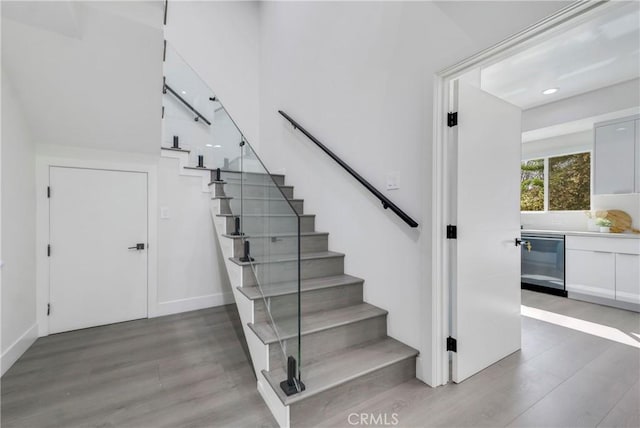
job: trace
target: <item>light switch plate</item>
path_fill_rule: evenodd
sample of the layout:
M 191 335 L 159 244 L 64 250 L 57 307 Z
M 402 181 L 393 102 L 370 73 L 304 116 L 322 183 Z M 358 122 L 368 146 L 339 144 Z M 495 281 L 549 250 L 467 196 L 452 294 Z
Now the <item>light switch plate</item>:
M 395 190 L 399 189 L 399 172 L 390 172 L 392 173 L 387 173 L 386 180 L 386 186 L 387 190 Z
M 160 219 L 169 219 L 170 217 L 169 212 L 169 208 L 165 206 L 161 207 L 160 208 Z

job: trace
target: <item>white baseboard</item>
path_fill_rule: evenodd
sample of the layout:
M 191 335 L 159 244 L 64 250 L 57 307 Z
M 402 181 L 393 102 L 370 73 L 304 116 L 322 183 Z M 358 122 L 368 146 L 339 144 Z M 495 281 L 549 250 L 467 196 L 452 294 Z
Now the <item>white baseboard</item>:
M 15 342 L 11 344 L 7 350 L 3 352 L 0 358 L 0 367 L 1 375 L 4 375 L 6 372 L 27 350 L 34 343 L 38 336 L 38 324 L 34 323 L 31 327 L 24 332 Z
M 226 293 L 219 293 L 208 295 L 163 302 L 158 302 L 157 309 L 155 316 L 162 316 L 174 314 L 196 310 L 224 305 L 234 303 L 234 298 L 232 292 Z

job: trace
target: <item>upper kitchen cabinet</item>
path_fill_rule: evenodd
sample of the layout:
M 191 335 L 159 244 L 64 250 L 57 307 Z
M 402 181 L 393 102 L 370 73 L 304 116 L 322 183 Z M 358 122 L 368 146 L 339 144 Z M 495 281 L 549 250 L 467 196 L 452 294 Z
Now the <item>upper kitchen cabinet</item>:
M 594 194 L 620 194 L 640 192 L 640 150 L 640 143 L 637 136 L 640 130 L 640 120 L 631 118 L 607 123 L 595 124 L 594 162 Z

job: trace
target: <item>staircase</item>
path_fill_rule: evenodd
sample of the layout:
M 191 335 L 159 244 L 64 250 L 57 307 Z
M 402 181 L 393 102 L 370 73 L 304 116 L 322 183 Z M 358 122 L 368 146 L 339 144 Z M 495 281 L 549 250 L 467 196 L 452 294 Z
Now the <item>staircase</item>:
M 211 182 L 212 196 L 211 211 L 258 380 L 258 389 L 282 427 L 315 426 L 322 425 L 323 420 L 389 388 L 415 377 L 415 360 L 417 351 L 387 336 L 387 311 L 364 302 L 362 296 L 364 280 L 344 273 L 344 254 L 328 250 L 328 233 L 315 231 L 315 216 L 304 212 L 304 200 L 294 198 L 293 187 L 284 185 L 284 176 L 233 172 L 222 172 L 220 180 Z M 284 349 L 296 348 L 298 336 L 297 279 L 291 273 L 297 261 L 297 232 L 288 230 L 291 205 L 300 216 L 300 293 L 301 379 L 307 389 L 287 397 L 279 385 L 287 377 Z M 241 181 L 242 179 L 243 221 L 257 223 L 244 229 L 263 230 L 257 222 L 269 221 L 268 234 L 235 235 L 235 219 L 239 214 Z M 271 193 L 276 186 L 264 184 L 271 176 L 291 204 Z M 244 241 L 251 242 L 253 262 L 241 261 L 244 251 Z M 269 283 L 257 284 L 260 268 L 269 271 Z M 268 257 L 259 251 L 268 247 Z M 260 241 L 267 241 L 269 245 L 261 245 Z
M 329 233 L 316 231 L 314 215 L 305 213 L 303 200 L 294 197 L 294 188 L 286 183 L 284 175 L 270 174 L 218 98 L 170 45 L 166 43 L 163 97 L 163 157 L 177 159 L 178 174 L 196 177 L 202 181 L 202 191 L 212 194 L 211 213 L 257 379 L 257 388 L 281 427 L 320 426 L 328 418 L 396 385 L 415 377 L 417 351 L 387 336 L 387 311 L 363 302 L 364 280 L 344 273 L 344 254 L 329 251 Z M 384 198 L 383 206 L 399 214 L 400 209 Z M 372 186 L 360 177 L 359 181 L 371 190 Z M 408 224 L 414 228 L 418 224 L 408 218 Z

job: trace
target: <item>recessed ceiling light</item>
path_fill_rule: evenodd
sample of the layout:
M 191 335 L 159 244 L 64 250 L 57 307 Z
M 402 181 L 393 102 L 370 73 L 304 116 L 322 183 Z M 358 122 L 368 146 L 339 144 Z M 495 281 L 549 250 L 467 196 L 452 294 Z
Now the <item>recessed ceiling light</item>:
M 217 148 L 221 148 L 221 145 L 215 145 L 212 147 Z
M 206 147 L 212 147 L 214 146 L 210 144 L 206 144 Z
M 627 129 L 624 127 L 620 127 L 615 130 L 617 131 L 624 131 Z
M 556 93 L 558 90 L 558 88 L 550 88 L 543 91 L 542 92 L 543 95 L 550 95 Z
M 184 90 L 180 92 L 184 95 L 186 95 L 186 91 L 185 92 Z

